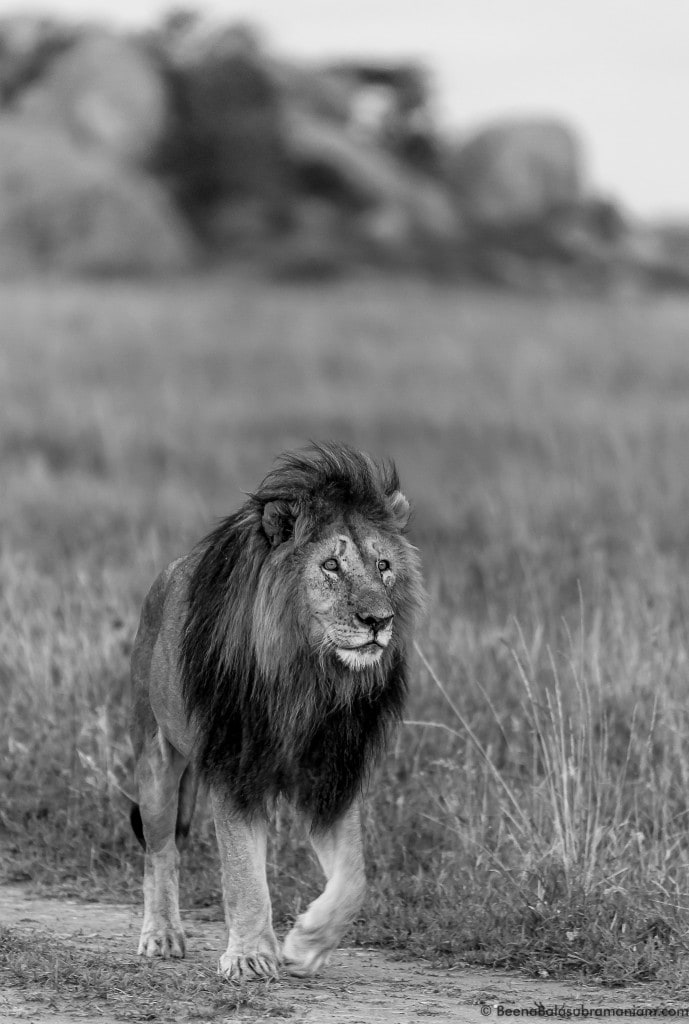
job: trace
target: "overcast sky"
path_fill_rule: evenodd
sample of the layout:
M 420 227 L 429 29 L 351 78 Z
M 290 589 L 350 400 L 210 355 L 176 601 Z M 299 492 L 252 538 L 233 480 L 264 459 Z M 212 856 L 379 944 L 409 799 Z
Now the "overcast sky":
M 256 22 L 272 50 L 283 55 L 313 59 L 358 55 L 421 58 L 432 71 L 436 88 L 436 111 L 442 123 L 463 134 L 484 121 L 511 114 L 552 113 L 566 117 L 579 131 L 585 144 L 591 183 L 596 189 L 613 194 L 639 215 L 689 213 L 689 0 L 407 0 L 198 0 L 194 3 L 154 0 L 40 0 L 30 5 L 13 0 L 0 0 L 0 13 L 34 10 L 80 18 L 107 20 L 137 26 L 155 21 L 172 6 L 203 10 L 226 22 L 239 18 Z

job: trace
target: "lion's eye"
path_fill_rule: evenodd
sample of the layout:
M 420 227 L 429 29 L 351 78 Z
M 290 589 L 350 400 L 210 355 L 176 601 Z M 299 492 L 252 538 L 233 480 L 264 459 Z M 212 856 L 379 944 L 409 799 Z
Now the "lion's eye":
M 325 560 L 322 564 L 322 568 L 330 572 L 337 572 L 339 568 L 339 563 L 337 559 L 332 557 Z
M 377 563 L 378 570 L 382 573 L 388 571 L 390 568 L 390 562 L 384 559 L 380 559 Z

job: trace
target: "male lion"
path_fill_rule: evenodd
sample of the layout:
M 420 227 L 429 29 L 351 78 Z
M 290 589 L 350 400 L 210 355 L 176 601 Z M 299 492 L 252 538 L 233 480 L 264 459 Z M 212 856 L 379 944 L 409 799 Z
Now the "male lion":
M 188 834 L 199 779 L 209 787 L 221 862 L 224 905 L 230 940 L 218 968 L 229 981 L 276 977 L 279 961 L 294 975 L 312 975 L 324 963 L 361 907 L 365 886 L 358 799 L 362 784 L 391 724 L 401 713 L 406 687 L 406 654 L 415 615 L 423 600 L 416 553 L 403 534 L 410 512 L 393 466 L 379 466 L 367 454 L 330 442 L 285 455 L 238 511 L 223 520 L 192 554 L 174 561 L 157 579 L 145 600 L 132 658 L 133 734 L 139 797 L 131 822 L 145 850 L 144 915 L 139 954 L 182 957 L 186 949 L 178 905 L 178 842 Z M 327 878 L 325 890 L 298 919 L 280 948 L 273 931 L 265 867 L 267 814 L 276 797 L 289 798 L 310 824 L 311 840 Z

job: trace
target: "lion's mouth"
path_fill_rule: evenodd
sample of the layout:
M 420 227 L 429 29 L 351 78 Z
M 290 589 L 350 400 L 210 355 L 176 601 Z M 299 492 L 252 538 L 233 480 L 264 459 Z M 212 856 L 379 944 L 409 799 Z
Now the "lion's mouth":
M 355 671 L 359 671 L 379 663 L 388 644 L 376 639 L 358 645 L 338 646 L 335 650 L 336 657 L 349 668 Z
M 360 645 L 336 647 L 335 652 L 338 659 L 351 669 L 356 670 L 361 670 L 378 662 L 382 656 L 386 646 L 376 641 L 370 641 Z

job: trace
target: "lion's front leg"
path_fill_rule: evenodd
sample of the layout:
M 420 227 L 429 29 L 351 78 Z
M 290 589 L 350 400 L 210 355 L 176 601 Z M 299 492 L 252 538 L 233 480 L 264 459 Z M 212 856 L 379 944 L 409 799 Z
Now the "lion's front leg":
M 224 907 L 228 931 L 228 947 L 219 962 L 219 973 L 232 982 L 278 977 L 279 947 L 272 928 L 272 912 L 266 874 L 266 820 L 258 815 L 249 820 L 238 812 L 229 799 L 212 787 L 211 798 L 221 863 Z
M 363 902 L 366 887 L 362 846 L 359 807 L 355 803 L 331 829 L 312 834 L 312 843 L 328 881 L 323 892 L 298 919 L 286 938 L 283 947 L 283 961 L 290 973 L 300 976 L 313 975 L 326 963 L 332 950 L 336 948 L 344 932 L 356 916 Z

